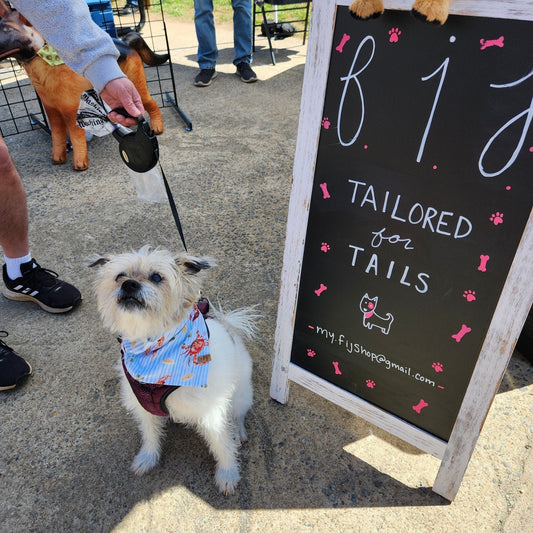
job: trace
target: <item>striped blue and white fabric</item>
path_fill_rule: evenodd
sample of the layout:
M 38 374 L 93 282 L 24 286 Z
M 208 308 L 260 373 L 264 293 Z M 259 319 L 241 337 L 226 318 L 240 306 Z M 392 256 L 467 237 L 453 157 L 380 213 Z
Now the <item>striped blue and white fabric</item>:
M 130 375 L 139 382 L 152 384 L 203 387 L 207 386 L 210 356 L 209 347 L 208 330 L 203 316 L 196 306 L 186 320 L 158 339 L 150 339 L 146 342 L 140 343 L 123 340 L 121 344 L 123 355 L 124 363 Z

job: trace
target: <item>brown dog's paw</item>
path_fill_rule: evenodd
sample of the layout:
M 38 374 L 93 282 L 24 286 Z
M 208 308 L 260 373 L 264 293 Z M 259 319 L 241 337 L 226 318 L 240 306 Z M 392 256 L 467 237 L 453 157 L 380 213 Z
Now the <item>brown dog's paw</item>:
M 449 12 L 450 0 L 416 0 L 412 7 L 415 16 L 426 22 L 441 25 L 445 23 L 448 17 Z
M 51 161 L 52 159 L 52 164 L 56 165 L 60 165 L 66 163 L 66 156 L 62 157 L 56 157 L 52 156 Z
M 87 159 L 83 160 L 83 159 L 79 161 L 74 161 L 73 168 L 77 171 L 83 171 L 88 169 L 89 165 L 89 164 Z
M 163 118 L 161 112 L 157 104 L 151 98 L 150 101 L 143 101 L 144 108 L 148 113 L 150 120 L 150 127 L 155 134 L 158 135 L 164 132 Z
M 163 133 L 164 129 L 162 122 L 161 124 L 160 124 L 156 122 L 152 122 L 151 125 L 151 127 L 155 135 L 159 135 Z
M 384 11 L 383 0 L 354 0 L 349 8 L 351 14 L 354 18 L 366 20 L 366 19 L 375 18 L 381 15 Z

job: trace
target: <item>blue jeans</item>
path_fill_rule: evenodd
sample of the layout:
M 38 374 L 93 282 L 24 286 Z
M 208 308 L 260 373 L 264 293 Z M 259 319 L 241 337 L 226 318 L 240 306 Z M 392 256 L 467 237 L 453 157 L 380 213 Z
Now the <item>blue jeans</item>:
M 198 41 L 198 47 L 197 58 L 200 69 L 215 68 L 216 62 L 218 58 L 218 54 L 213 13 L 213 0 L 194 0 L 195 17 L 194 18 L 196 33 Z M 242 62 L 252 63 L 252 7 L 251 0 L 231 0 L 233 12 L 234 48 L 235 52 L 233 64 L 236 65 Z

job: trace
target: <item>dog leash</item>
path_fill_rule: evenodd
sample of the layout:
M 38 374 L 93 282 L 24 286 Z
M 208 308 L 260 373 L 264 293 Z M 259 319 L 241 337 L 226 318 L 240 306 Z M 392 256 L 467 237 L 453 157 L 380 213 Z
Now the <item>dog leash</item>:
M 140 173 L 147 172 L 159 163 L 159 167 L 172 214 L 183 245 L 186 252 L 188 251 L 185 240 L 182 226 L 174 199 L 169 184 L 159 160 L 159 150 L 157 138 L 149 125 L 143 117 L 137 117 L 138 128 L 135 132 L 126 129 L 119 126 L 113 131 L 113 135 L 119 142 L 119 152 L 125 164 L 134 171 Z M 126 116 L 130 116 L 124 109 L 116 109 L 114 110 Z
M 188 251 L 185 240 L 181 222 L 179 217 L 177 209 L 172 193 L 161 164 L 159 162 L 159 169 L 160 169 L 168 199 L 171 211 L 176 224 L 177 228 L 179 234 L 184 248 L 187 253 Z

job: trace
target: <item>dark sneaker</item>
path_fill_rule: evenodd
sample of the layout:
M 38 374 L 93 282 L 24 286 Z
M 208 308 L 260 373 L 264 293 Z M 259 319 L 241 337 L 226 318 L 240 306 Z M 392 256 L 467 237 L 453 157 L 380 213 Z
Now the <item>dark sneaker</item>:
M 32 373 L 32 369 L 29 363 L 15 353 L 13 349 L 8 346 L 1 338 L 5 338 L 8 334 L 4 331 L 0 331 L 0 391 L 12 389 L 23 382 L 22 381 Z
M 245 83 L 252 83 L 258 80 L 256 73 L 252 69 L 249 63 L 245 62 L 242 62 L 236 65 L 237 70 L 236 75 L 240 76 L 241 81 Z
M 51 313 L 62 313 L 72 310 L 81 300 L 81 294 L 75 287 L 65 282 L 58 279 L 58 274 L 48 269 L 41 268 L 33 258 L 30 262 L 24 263 L 20 266 L 22 276 L 14 280 L 10 279 L 7 274 L 7 270 L 5 264 L 3 267 L 3 278 L 5 285 L 3 293 L 8 299 L 19 301 L 31 301 L 38 304 L 42 308 Z
M 196 77 L 194 81 L 194 85 L 198 87 L 208 87 L 217 76 L 217 73 L 214 68 L 210 69 L 201 69 L 199 73 Z

